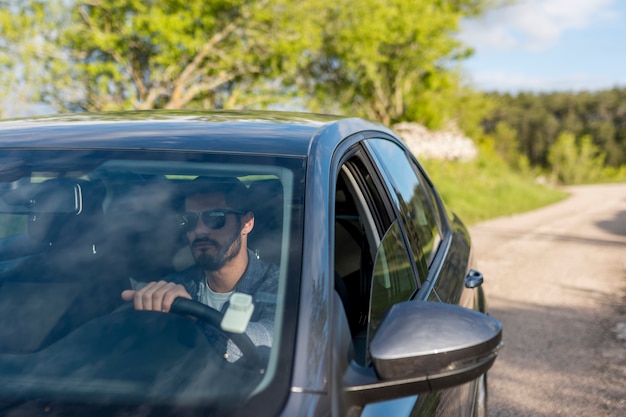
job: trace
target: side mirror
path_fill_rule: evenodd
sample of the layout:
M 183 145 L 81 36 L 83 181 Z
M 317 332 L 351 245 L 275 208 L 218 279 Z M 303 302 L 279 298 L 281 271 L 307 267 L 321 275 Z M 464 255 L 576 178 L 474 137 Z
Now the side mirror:
M 373 367 L 363 368 L 353 365 L 349 367 L 344 379 L 344 397 L 346 406 L 360 406 L 372 402 L 389 400 L 459 385 L 477 378 L 492 366 L 502 345 L 502 326 L 498 321 L 484 314 L 450 304 L 420 301 L 410 301 L 393 306 L 382 321 L 370 345 L 370 351 Z

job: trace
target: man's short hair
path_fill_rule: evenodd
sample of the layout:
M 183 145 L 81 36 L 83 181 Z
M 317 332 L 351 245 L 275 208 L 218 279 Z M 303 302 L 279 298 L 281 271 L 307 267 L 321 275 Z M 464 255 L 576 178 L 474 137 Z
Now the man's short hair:
M 231 208 L 235 210 L 246 212 L 250 211 L 249 206 L 249 200 L 248 189 L 237 177 L 198 177 L 184 186 L 182 193 L 182 204 L 189 196 L 216 193 L 224 194 L 227 205 Z

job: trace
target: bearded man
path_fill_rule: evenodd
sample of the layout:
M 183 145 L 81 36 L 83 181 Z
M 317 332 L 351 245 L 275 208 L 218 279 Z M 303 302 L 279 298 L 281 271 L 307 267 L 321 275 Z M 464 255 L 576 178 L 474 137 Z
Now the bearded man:
M 169 312 L 173 302 L 178 296 L 197 301 L 222 312 L 227 310 L 231 295 L 236 292 L 248 294 L 253 297 L 254 310 L 245 332 L 256 346 L 271 347 L 273 338 L 276 293 L 278 285 L 279 270 L 276 265 L 264 263 L 247 247 L 248 235 L 254 228 L 254 214 L 248 207 L 249 201 L 245 185 L 235 178 L 196 179 L 184 191 L 184 209 L 178 216 L 179 225 L 185 234 L 195 261 L 194 265 L 182 271 L 169 275 L 162 280 L 152 282 L 121 293 L 125 301 L 132 301 L 136 310 L 147 310 Z M 217 349 L 224 349 L 224 357 L 230 362 L 237 361 L 241 356 L 240 350 L 225 334 L 206 324 L 199 322 L 207 336 Z

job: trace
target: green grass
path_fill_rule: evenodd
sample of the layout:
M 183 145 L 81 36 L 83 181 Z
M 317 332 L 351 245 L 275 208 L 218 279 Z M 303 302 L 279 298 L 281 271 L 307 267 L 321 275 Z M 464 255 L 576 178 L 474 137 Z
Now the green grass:
M 566 198 L 568 194 L 562 190 L 537 183 L 533 176 L 521 174 L 512 170 L 499 158 L 486 152 L 482 152 L 476 160 L 469 162 L 450 162 L 435 160 L 424 160 L 420 161 L 437 188 L 446 205 L 460 217 L 468 225 L 484 220 L 528 211 L 554 203 Z

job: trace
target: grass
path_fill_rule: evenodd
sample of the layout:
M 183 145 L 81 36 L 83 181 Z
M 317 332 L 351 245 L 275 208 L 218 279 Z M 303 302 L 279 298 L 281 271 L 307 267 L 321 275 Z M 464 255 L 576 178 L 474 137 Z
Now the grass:
M 513 171 L 498 157 L 487 152 L 483 152 L 476 160 L 469 162 L 451 162 L 435 160 L 424 160 L 420 161 L 437 188 L 446 205 L 458 215 L 468 225 L 492 218 L 524 212 L 545 206 L 559 201 L 567 197 L 567 192 L 537 183 L 532 175 L 526 175 Z

